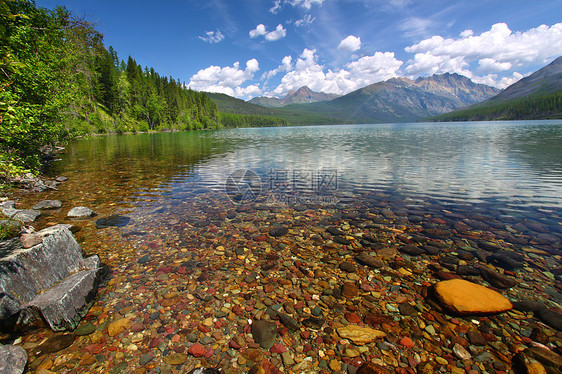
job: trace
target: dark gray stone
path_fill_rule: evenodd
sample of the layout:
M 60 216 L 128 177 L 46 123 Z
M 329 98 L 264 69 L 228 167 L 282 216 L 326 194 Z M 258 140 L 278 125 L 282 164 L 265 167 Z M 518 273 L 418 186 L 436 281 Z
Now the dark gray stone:
M 374 268 L 381 268 L 385 266 L 385 265 L 384 261 L 376 257 L 372 256 L 365 252 L 362 252 L 355 258 L 358 262 L 367 266 Z
M 101 229 L 109 227 L 123 227 L 127 225 L 130 221 L 130 217 L 118 215 L 113 215 L 106 217 L 96 220 L 96 228 Z M 197 226 L 195 227 L 199 227 L 201 226 Z
M 275 237 L 279 237 L 287 234 L 288 233 L 288 229 L 285 227 L 274 227 L 269 231 L 269 235 Z
M 546 324 L 554 328 L 559 331 L 562 331 L 562 314 L 561 314 L 549 309 L 542 309 L 537 312 L 538 317 Z
M 298 322 L 291 317 L 283 313 L 278 313 L 277 315 L 282 324 L 291 332 L 299 331 L 300 327 L 300 326 Z
M 523 267 L 524 263 L 524 256 L 521 255 L 514 252 L 504 251 L 499 253 L 495 253 L 491 255 L 486 258 L 487 262 L 503 268 L 507 270 L 512 270 Z
M 405 245 L 400 248 L 400 252 L 407 254 L 411 256 L 417 256 L 425 253 L 425 251 L 419 247 L 412 244 L 408 244 L 406 245 Z
M 252 323 L 251 331 L 255 342 L 259 344 L 263 349 L 269 350 L 273 345 L 277 336 L 277 328 L 275 323 L 263 320 L 259 320 Z
M 85 207 L 74 207 L 68 212 L 67 217 L 74 218 L 86 218 L 95 216 L 96 214 L 94 211 L 89 208 Z
M 33 209 L 40 210 L 57 209 L 62 207 L 62 202 L 58 200 L 43 200 L 33 206 Z
M 514 309 L 517 310 L 527 312 L 538 312 L 539 310 L 546 309 L 546 307 L 543 303 L 530 301 L 519 301 L 515 302 L 512 302 L 513 306 Z
M 28 358 L 27 354 L 23 348 L 19 346 L 9 345 L 0 345 L 0 374 L 20 374 L 24 372 L 27 362 Z
M 494 287 L 501 289 L 507 289 L 513 287 L 518 283 L 515 278 L 506 276 L 485 267 L 480 267 L 479 269 L 482 277 L 487 281 Z

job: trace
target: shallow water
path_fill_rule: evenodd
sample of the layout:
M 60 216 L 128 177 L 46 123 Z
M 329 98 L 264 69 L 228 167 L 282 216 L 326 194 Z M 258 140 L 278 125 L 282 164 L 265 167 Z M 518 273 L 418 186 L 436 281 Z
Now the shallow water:
M 479 268 L 486 265 L 518 283 L 500 291 L 511 300 L 536 301 L 551 309 L 561 305 L 562 177 L 562 121 L 395 124 L 246 129 L 181 133 L 144 134 L 100 137 L 71 143 L 49 173 L 70 178 L 58 190 L 21 196 L 19 206 L 26 209 L 42 199 L 61 199 L 64 208 L 44 213 L 35 224 L 39 228 L 56 223 L 72 223 L 81 230 L 74 235 L 88 254 L 97 254 L 111 267 L 111 281 L 99 291 L 99 298 L 82 324 L 94 324 L 95 333 L 77 339 L 68 349 L 32 360 L 32 366 L 51 359 L 58 372 L 156 372 L 162 370 L 185 372 L 198 365 L 221 366 L 228 372 L 246 373 L 255 362 L 279 368 L 285 372 L 321 372 L 372 362 L 399 370 L 428 364 L 434 372 L 451 372 L 452 367 L 483 372 L 510 365 L 512 344 L 530 344 L 533 328 L 546 329 L 536 317 L 518 311 L 496 317 L 442 319 L 441 309 L 426 301 L 427 287 L 440 279 L 458 275 L 489 286 L 480 276 Z M 278 325 L 277 343 L 288 349 L 288 358 L 266 349 L 256 354 L 248 320 L 273 319 Z M 370 325 L 387 332 L 386 346 L 374 343 L 359 349 L 333 333 L 339 326 L 349 324 Z M 490 347 L 470 346 L 470 354 L 485 359 L 461 360 L 449 352 L 471 329 L 480 329 L 488 339 L 500 339 Z M 288 334 L 281 323 L 268 314 L 272 306 L 292 316 L 300 325 L 301 334 Z M 99 216 L 85 220 L 70 220 L 64 216 L 74 205 L 92 208 Z M 359 252 L 376 256 L 384 266 L 379 269 L 364 266 L 356 259 Z M 51 332 L 44 330 L 23 337 L 30 352 Z M 108 337 L 108 324 L 124 318 L 131 322 L 126 331 Z M 560 350 L 562 346 L 555 330 L 545 330 L 549 334 L 538 342 Z M 204 345 L 202 358 L 189 351 L 196 341 Z M 311 315 L 322 319 L 319 326 L 308 326 Z M 413 349 L 401 343 L 403 336 L 413 340 Z M 340 286 L 353 283 L 351 296 Z M 501 360 L 488 358 L 488 352 L 500 353 Z M 493 256 L 509 253 L 514 260 Z

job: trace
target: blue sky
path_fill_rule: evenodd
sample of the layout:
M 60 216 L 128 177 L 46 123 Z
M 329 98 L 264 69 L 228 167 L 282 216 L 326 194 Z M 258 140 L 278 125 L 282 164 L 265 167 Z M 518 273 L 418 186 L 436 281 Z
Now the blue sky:
M 502 88 L 535 71 L 562 54 L 562 2 L 558 0 L 435 0 L 431 1 L 401 0 L 165 0 L 158 1 L 133 0 L 37 0 L 37 6 L 49 8 L 60 5 L 96 24 L 96 28 L 103 33 L 106 46 L 113 46 L 124 61 L 130 54 L 140 65 L 153 67 L 161 74 L 180 79 L 193 89 L 220 92 L 246 99 L 256 96 L 283 96 L 305 84 L 316 91 L 344 94 L 373 83 L 399 76 L 412 78 L 448 72 L 462 74 L 477 82 Z

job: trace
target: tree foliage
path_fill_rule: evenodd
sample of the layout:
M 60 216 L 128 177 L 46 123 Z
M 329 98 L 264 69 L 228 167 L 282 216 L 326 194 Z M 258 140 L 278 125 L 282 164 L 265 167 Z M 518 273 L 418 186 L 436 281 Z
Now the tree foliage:
M 553 119 L 562 118 L 562 90 L 544 95 L 532 95 L 527 97 L 508 100 L 501 102 L 492 102 L 478 105 L 438 116 L 439 117 L 429 118 L 429 120 L 446 121 L 474 121 L 497 120 L 526 120 Z
M 43 151 L 74 136 L 96 132 L 116 132 L 172 129 L 183 130 L 221 128 L 217 105 L 204 94 L 190 90 L 174 78 L 161 76 L 151 68 L 142 68 L 131 56 L 126 61 L 120 61 L 113 47 L 105 48 L 102 35 L 88 21 L 73 17 L 65 8 L 59 7 L 53 10 L 38 8 L 32 0 L 0 0 L 0 175 L 19 173 L 29 170 L 38 171 Z

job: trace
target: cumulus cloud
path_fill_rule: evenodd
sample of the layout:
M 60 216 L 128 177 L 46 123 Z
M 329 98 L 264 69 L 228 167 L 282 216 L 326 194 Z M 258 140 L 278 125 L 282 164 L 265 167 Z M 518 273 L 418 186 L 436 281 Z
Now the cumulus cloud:
M 215 31 L 207 31 L 204 36 L 199 36 L 199 40 L 200 39 L 211 44 L 213 44 L 221 42 L 225 37 L 218 29 Z
M 361 47 L 361 41 L 359 37 L 356 37 L 352 35 L 349 35 L 339 43 L 338 49 L 349 52 L 353 52 L 359 50 Z
M 516 69 L 524 69 L 534 64 L 545 64 L 562 53 L 562 23 L 558 23 L 551 26 L 544 25 L 522 32 L 512 32 L 506 23 L 497 23 L 492 26 L 490 30 L 475 36 L 472 30 L 464 30 L 458 38 L 447 38 L 437 35 L 405 48 L 406 52 L 415 53 L 414 58 L 407 63 L 404 71 L 413 76 L 438 73 L 455 72 L 465 75 L 474 80 L 484 80 L 497 87 L 505 87 L 506 83 L 515 79 L 517 75 L 511 78 L 496 76 L 496 80 L 493 79 L 495 73 Z M 482 76 L 475 75 L 472 71 L 471 64 L 478 64 L 477 72 Z
M 292 64 L 292 57 L 290 56 L 286 56 L 282 59 L 282 63 L 278 67 L 263 74 L 262 79 L 263 80 L 268 80 L 276 75 L 281 72 L 287 72 L 291 71 L 293 67 Z
M 276 28 L 275 30 L 270 32 L 265 35 L 265 39 L 268 41 L 275 41 L 285 37 L 286 35 L 286 31 L 280 23 Z
M 281 82 L 270 94 L 276 96 L 283 96 L 291 90 L 295 90 L 305 85 L 315 91 L 320 91 L 328 93 L 346 94 L 361 87 L 394 77 L 403 63 L 395 58 L 394 53 L 388 52 L 377 52 L 372 56 L 365 56 L 346 65 L 341 69 L 331 70 L 318 63 L 316 54 L 316 50 L 305 48 L 295 63 L 293 69 L 289 71 L 282 77 Z
M 286 31 L 280 23 L 274 31 L 268 32 L 264 24 L 258 24 L 255 29 L 249 31 L 249 36 L 252 38 L 256 38 L 260 36 L 264 36 L 267 41 L 275 41 L 285 37 L 286 35 Z
M 254 29 L 249 32 L 249 36 L 252 38 L 256 38 L 256 37 L 264 35 L 267 33 L 265 25 L 261 24 L 260 24 L 258 25 L 257 25 L 255 29 Z
M 196 74 L 191 77 L 190 82 L 188 86 L 192 89 L 200 91 L 215 92 L 224 93 L 233 96 L 242 97 L 262 93 L 257 85 L 250 85 L 246 87 L 241 86 L 247 81 L 253 79 L 254 75 L 259 69 L 259 62 L 255 59 L 251 59 L 246 62 L 246 67 L 242 69 L 239 62 L 235 62 L 232 66 L 221 67 L 213 65 L 205 69 L 199 70 Z

